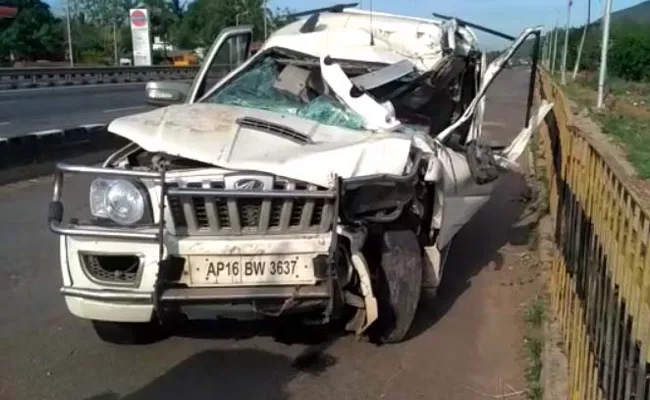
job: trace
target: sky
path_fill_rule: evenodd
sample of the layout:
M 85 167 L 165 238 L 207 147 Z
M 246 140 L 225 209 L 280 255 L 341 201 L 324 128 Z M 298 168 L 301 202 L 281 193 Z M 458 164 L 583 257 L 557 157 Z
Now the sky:
M 373 0 L 372 5 L 374 10 L 420 17 L 429 17 L 433 11 L 440 14 L 454 16 L 516 36 L 526 27 L 541 25 L 549 30 L 557 24 L 564 26 L 567 21 L 567 0 Z M 356 0 L 268 0 L 268 5 L 271 9 L 287 7 L 296 11 L 327 6 L 339 3 L 353 2 Z M 571 26 L 580 26 L 586 21 L 587 5 L 587 0 L 573 0 L 573 5 L 571 9 Z M 492 36 L 478 33 L 479 39 L 482 45 L 489 50 L 500 49 L 508 45 L 506 41 Z M 613 0 L 613 11 L 620 10 L 642 2 L 642 0 Z M 603 12 L 604 0 L 592 0 L 592 20 L 600 18 Z M 46 0 L 55 10 L 60 9 L 65 0 Z M 357 0 L 361 8 L 369 10 L 370 0 Z

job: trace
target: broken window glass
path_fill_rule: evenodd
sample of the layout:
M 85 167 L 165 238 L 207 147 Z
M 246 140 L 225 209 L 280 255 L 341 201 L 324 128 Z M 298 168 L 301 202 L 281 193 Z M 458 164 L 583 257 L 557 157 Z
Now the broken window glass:
M 311 98 L 306 98 L 302 95 L 294 95 L 278 89 L 276 84 L 279 76 L 278 65 L 272 58 L 268 57 L 252 68 L 246 71 L 222 88 L 207 98 L 206 101 L 210 103 L 230 105 L 265 110 L 285 114 L 294 115 L 324 124 L 356 130 L 363 130 L 365 122 L 362 117 L 347 108 L 336 99 L 324 93 L 312 93 Z

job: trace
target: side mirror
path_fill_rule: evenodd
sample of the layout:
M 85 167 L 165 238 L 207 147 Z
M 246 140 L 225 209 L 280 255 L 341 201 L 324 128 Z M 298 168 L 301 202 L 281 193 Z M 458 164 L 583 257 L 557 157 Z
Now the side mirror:
M 146 103 L 159 106 L 165 106 L 175 104 L 179 104 L 184 102 L 190 90 L 190 83 L 167 81 L 153 81 L 147 83 L 145 88 L 146 92 Z

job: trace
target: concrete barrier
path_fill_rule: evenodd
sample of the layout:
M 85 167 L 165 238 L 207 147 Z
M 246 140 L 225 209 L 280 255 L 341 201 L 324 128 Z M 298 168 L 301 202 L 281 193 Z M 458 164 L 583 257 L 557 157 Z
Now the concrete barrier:
M 52 173 L 57 161 L 82 158 L 84 162 L 99 162 L 112 151 L 128 143 L 126 139 L 108 132 L 105 125 L 85 125 L 68 129 L 58 129 L 31 133 L 26 135 L 5 139 L 0 137 L 0 185 L 20 180 L 28 179 Z

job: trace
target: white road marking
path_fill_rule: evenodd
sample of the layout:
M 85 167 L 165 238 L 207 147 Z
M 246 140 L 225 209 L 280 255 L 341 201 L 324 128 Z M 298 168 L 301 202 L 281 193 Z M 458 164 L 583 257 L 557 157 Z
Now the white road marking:
M 139 105 L 141 106 L 137 106 L 118 108 L 114 109 L 104 110 L 103 113 L 109 113 L 125 111 L 142 109 L 148 107 L 144 105 Z
M 8 94 L 24 92 L 32 92 L 52 90 L 71 90 L 89 88 L 94 88 L 103 87 L 105 88 L 125 86 L 140 85 L 144 86 L 147 82 L 141 82 L 120 83 L 112 84 L 96 84 L 80 85 L 62 86 L 58 86 L 35 88 L 14 89 L 0 90 L 0 94 Z
M 0 103 L 4 105 L 7 104 L 15 103 L 18 101 L 16 100 L 1 100 L 0 98 Z
M 0 122 L 0 126 L 4 126 L 9 125 L 12 123 L 8 121 L 4 121 L 6 122 Z

